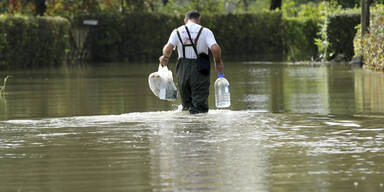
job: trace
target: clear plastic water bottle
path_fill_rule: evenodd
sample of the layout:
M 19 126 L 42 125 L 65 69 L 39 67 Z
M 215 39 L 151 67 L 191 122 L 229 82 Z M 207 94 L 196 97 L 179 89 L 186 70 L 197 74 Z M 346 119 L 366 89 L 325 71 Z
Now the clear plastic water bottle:
M 231 104 L 230 99 L 230 86 L 228 80 L 224 77 L 224 73 L 219 73 L 218 76 L 217 80 L 216 80 L 214 85 L 215 91 L 215 104 L 217 108 L 223 108 L 230 107 Z

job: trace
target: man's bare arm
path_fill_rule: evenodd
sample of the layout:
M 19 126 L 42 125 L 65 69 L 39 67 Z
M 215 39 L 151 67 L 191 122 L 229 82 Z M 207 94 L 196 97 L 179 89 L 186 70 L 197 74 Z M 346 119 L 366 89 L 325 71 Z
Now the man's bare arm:
M 224 72 L 224 65 L 221 58 L 221 47 L 220 49 L 219 45 L 215 44 L 211 46 L 211 51 L 213 55 L 216 68 L 217 72 L 221 73 Z
M 174 48 L 173 44 L 167 43 L 164 47 L 162 51 L 163 55 L 159 58 L 160 63 L 162 66 L 166 66 L 168 64 L 169 60 L 170 57 Z

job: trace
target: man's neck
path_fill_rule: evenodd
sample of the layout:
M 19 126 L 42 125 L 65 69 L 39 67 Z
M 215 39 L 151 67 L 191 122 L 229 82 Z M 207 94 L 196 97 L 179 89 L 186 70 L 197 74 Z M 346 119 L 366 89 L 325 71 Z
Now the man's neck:
M 187 24 L 190 23 L 198 24 L 196 20 L 194 19 L 189 19 L 187 22 Z

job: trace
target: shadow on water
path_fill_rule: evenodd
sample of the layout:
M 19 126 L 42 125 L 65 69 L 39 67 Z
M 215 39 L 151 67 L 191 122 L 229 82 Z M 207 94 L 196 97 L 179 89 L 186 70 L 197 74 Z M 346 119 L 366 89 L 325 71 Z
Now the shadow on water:
M 59 71 L 15 72 L 8 94 L 0 103 L 0 165 L 0 191 L 215 191 L 380 191 L 384 189 L 384 168 L 381 162 L 384 156 L 383 101 L 383 75 L 360 70 L 352 70 L 346 65 L 299 65 L 232 63 L 226 65 L 227 76 L 231 84 L 232 107 L 227 110 L 216 110 L 213 105 L 214 97 L 210 96 L 211 110 L 206 114 L 192 115 L 177 110 L 179 101 L 172 103 L 161 101 L 154 97 L 147 86 L 147 77 L 157 66 L 141 65 L 89 68 L 79 70 Z

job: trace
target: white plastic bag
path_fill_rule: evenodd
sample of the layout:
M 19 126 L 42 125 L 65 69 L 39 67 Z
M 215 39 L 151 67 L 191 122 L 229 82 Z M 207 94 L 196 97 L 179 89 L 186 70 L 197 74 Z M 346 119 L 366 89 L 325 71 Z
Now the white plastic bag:
M 159 64 L 159 66 L 158 71 L 150 74 L 148 78 L 148 80 L 149 86 L 152 92 L 158 97 L 163 100 L 174 101 L 177 99 L 177 90 L 173 80 L 172 72 L 165 66 L 164 67 Z

